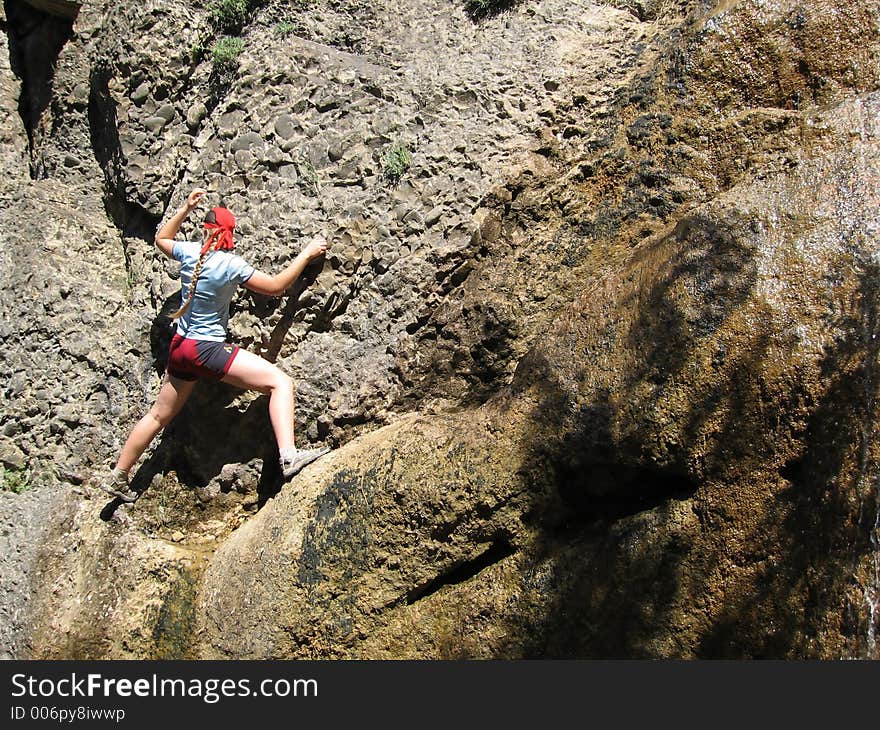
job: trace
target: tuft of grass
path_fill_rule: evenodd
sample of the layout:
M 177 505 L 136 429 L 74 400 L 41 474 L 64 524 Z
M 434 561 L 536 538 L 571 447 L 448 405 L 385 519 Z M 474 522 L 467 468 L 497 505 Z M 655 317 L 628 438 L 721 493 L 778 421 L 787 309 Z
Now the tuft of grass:
M 277 22 L 274 28 L 274 33 L 283 37 L 290 35 L 296 32 L 298 28 L 296 23 L 288 21 Z
M 465 0 L 464 7 L 467 14 L 474 20 L 484 19 L 501 13 L 512 8 L 518 4 L 521 0 Z
M 394 142 L 386 149 L 384 159 L 384 176 L 393 182 L 399 181 L 409 168 L 412 161 L 412 153 L 408 145 L 401 142 Z
M 276 34 L 282 37 L 303 31 L 303 27 L 301 23 L 297 21 L 296 17 L 291 17 L 289 14 L 286 18 L 275 23 L 273 29 Z M 286 0 L 287 8 L 296 14 L 305 12 L 317 6 L 322 0 Z
M 224 34 L 235 34 L 240 33 L 248 17 L 249 9 L 249 0 L 217 0 L 208 7 L 216 30 Z
M 8 491 L 15 494 L 19 494 L 30 489 L 33 485 L 31 481 L 31 474 L 26 468 L 20 470 L 10 469 L 0 465 L 0 491 Z
M 238 64 L 238 57 L 244 49 L 244 41 L 239 38 L 226 36 L 215 42 L 211 48 L 211 56 L 215 66 L 224 69 L 234 69 Z

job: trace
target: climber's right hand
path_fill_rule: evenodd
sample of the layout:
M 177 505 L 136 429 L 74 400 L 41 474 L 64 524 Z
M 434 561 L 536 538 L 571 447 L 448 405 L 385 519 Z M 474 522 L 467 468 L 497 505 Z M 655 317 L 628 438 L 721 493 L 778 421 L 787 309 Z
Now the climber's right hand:
M 328 248 L 328 244 L 326 240 L 323 236 L 319 235 L 315 237 L 304 247 L 303 252 L 309 260 L 313 260 L 325 254 Z

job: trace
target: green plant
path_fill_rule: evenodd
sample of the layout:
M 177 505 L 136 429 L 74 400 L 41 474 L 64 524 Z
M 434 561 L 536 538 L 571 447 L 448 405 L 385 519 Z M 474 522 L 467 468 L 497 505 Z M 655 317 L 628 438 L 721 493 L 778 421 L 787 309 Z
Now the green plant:
M 206 49 L 203 43 L 197 42 L 191 46 L 190 53 L 191 60 L 196 63 L 200 62 L 204 58 L 206 53 Z
M 5 491 L 9 491 L 15 494 L 19 494 L 31 488 L 32 487 L 30 471 L 25 468 L 20 470 L 10 469 L 0 465 L 0 490 Z
M 295 33 L 298 28 L 297 24 L 291 21 L 283 21 L 278 23 L 274 27 L 274 32 L 279 35 L 286 36 Z
M 517 5 L 521 0 L 465 0 L 464 6 L 465 10 L 472 19 L 477 20 L 496 15 Z
M 399 142 L 395 142 L 386 149 L 384 160 L 384 174 L 390 180 L 395 182 L 400 180 L 409 168 L 412 161 L 412 154 L 409 148 L 406 144 Z
M 216 30 L 226 34 L 236 34 L 240 32 L 247 19 L 249 8 L 249 4 L 248 0 L 216 0 L 209 8 Z
M 235 68 L 238 62 L 238 57 L 244 49 L 244 41 L 239 38 L 225 36 L 213 44 L 211 48 L 211 55 L 215 66 L 227 69 Z

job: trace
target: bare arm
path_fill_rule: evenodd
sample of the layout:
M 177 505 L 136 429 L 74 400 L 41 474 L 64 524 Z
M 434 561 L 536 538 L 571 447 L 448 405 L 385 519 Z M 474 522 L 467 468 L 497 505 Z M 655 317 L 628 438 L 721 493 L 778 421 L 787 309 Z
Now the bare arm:
M 158 231 L 155 238 L 155 243 L 162 252 L 169 257 L 172 257 L 173 249 L 175 241 L 174 240 L 182 223 L 190 212 L 196 208 L 206 193 L 203 189 L 194 189 L 189 195 L 185 204 L 181 206 L 178 210 Z
M 256 270 L 244 285 L 248 289 L 257 293 L 272 296 L 281 296 L 299 277 L 309 263 L 323 255 L 327 249 L 327 242 L 322 239 L 316 239 L 309 243 L 295 259 L 279 273 L 271 276 L 260 271 Z

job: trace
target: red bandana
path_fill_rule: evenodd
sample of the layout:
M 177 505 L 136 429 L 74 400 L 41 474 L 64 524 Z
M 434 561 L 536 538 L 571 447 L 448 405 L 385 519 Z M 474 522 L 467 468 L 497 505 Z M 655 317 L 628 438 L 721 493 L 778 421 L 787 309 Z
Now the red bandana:
M 211 230 L 207 240 L 201 251 L 203 254 L 207 251 L 212 249 L 217 250 L 230 250 L 234 248 L 233 233 L 236 221 L 234 216 L 228 209 L 221 207 L 216 207 L 212 209 L 217 223 L 212 223 L 206 222 L 203 227 L 207 230 Z

